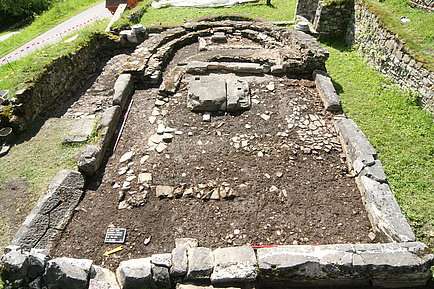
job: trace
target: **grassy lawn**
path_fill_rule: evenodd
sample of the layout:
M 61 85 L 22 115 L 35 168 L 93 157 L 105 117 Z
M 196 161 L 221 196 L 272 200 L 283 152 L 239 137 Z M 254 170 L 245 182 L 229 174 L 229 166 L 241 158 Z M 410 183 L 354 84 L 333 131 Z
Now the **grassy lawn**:
M 293 20 L 296 2 L 295 0 L 272 0 L 270 6 L 264 5 L 253 5 L 249 4 L 237 5 L 230 8 L 196 8 L 174 7 L 169 7 L 160 9 L 148 8 L 147 11 L 142 18 L 140 23 L 144 25 L 161 24 L 166 25 L 183 23 L 184 20 L 188 21 L 195 18 L 208 15 L 225 14 L 233 14 L 231 13 L 239 14 L 259 16 L 270 21 L 288 21 Z M 152 1 L 146 0 L 138 5 L 143 6 Z M 261 1 L 260 3 L 265 3 L 265 1 Z
M 330 58 L 326 64 L 328 72 L 334 81 L 340 96 L 345 113 L 357 123 L 378 152 L 378 157 L 382 162 L 391 187 L 403 211 L 419 239 L 434 248 L 434 130 L 433 117 L 420 107 L 417 103 L 417 95 L 393 87 L 387 88 L 383 87 L 381 83 L 388 83 L 387 79 L 364 63 L 360 55 L 355 51 L 343 45 L 331 46 L 323 43 L 330 51 Z
M 378 15 L 380 20 L 383 24 L 383 26 L 398 34 L 405 44 L 404 48 L 408 50 L 417 60 L 425 64 L 425 66 L 431 70 L 434 70 L 434 13 L 410 7 L 408 0 L 386 0 L 382 1 L 374 0 L 363 0 L 366 6 L 370 7 L 370 11 Z M 400 19 L 401 15 L 411 20 L 411 22 L 407 24 L 402 23 Z
M 55 3 L 51 9 L 39 16 L 25 29 L 21 33 L 14 35 L 1 43 L 0 48 L 0 58 L 48 30 L 60 23 L 98 3 L 102 0 L 69 0 L 67 1 L 59 1 Z

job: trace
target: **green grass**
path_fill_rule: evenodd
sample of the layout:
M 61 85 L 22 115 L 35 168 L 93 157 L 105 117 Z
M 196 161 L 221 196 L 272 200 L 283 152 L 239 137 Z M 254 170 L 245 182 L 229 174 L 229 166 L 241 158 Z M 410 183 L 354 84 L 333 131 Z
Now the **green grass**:
M 107 25 L 107 23 L 102 23 L 80 31 L 77 35 L 78 37 L 72 41 L 62 43 L 52 49 L 45 51 L 41 54 L 35 53 L 19 60 L 0 66 L 0 79 L 2 79 L 18 69 L 19 71 L 13 74 L 2 81 L 0 81 L 0 90 L 11 90 L 7 97 L 12 97 L 17 90 L 25 88 L 30 83 L 36 79 L 44 72 L 44 67 L 53 61 L 57 57 L 74 53 L 78 48 L 84 46 L 91 38 L 93 33 L 97 32 L 102 33 Z M 72 35 L 68 37 L 73 37 Z
M 384 27 L 398 34 L 405 44 L 404 47 L 417 60 L 425 64 L 428 69 L 434 70 L 434 51 L 430 52 L 429 49 L 434 49 L 434 14 L 420 9 L 410 7 L 408 0 L 385 0 L 381 2 L 377 0 L 362 0 L 370 9 L 370 11 L 378 15 Z M 400 19 L 401 15 L 411 20 L 411 22 L 407 24 L 402 23 Z
M 295 0 L 272 0 L 270 6 L 265 5 L 265 0 L 263 5 L 253 5 L 249 4 L 237 5 L 230 8 L 195 8 L 173 7 L 169 7 L 160 9 L 148 8 L 147 11 L 142 18 L 140 24 L 147 26 L 147 25 L 160 24 L 167 25 L 184 23 L 184 20 L 188 21 L 195 18 L 209 15 L 226 14 L 239 14 L 260 16 L 270 21 L 288 21 L 293 20 L 296 2 Z M 139 4 L 139 6 L 143 6 L 150 2 L 145 0 L 144 2 Z
M 330 51 L 330 59 L 326 62 L 327 69 L 334 82 L 340 96 L 345 113 L 357 123 L 378 152 L 378 157 L 383 164 L 390 185 L 405 215 L 409 221 L 418 239 L 434 248 L 434 127 L 432 115 L 423 110 L 417 103 L 417 96 L 409 92 L 399 90 L 393 87 L 384 88 L 381 83 L 388 83 L 387 79 L 366 65 L 358 53 L 342 45 L 332 46 L 324 44 Z
M 32 24 L 20 33 L 13 36 L 2 42 L 0 46 L 0 57 L 5 55 L 36 37 L 60 23 L 83 11 L 101 1 L 102 0 L 69 0 L 67 1 L 60 1 L 55 3 L 52 8 L 35 19 Z
M 17 144 L 12 147 L 8 154 L 0 159 L 0 185 L 18 178 L 30 182 L 30 187 L 26 195 L 15 195 L 16 200 L 29 200 L 24 204 L 20 203 L 19 208 L 21 212 L 29 212 L 39 197 L 45 193 L 49 184 L 54 176 L 62 169 L 70 169 L 77 170 L 76 163 L 72 158 L 75 151 L 83 146 L 62 145 L 61 141 L 69 130 L 75 120 L 55 119 L 50 119 L 44 124 L 45 120 L 37 119 L 29 129 L 17 139 Z M 0 251 L 10 242 L 13 235 L 16 230 L 6 216 L 11 215 L 11 212 L 6 212 L 2 211 L 0 214 Z

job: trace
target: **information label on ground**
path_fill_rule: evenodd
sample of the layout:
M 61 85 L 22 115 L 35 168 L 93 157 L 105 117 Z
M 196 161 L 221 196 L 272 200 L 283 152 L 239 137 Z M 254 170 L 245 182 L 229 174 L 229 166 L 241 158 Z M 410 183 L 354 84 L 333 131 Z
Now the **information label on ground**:
M 121 244 L 125 242 L 126 229 L 120 228 L 108 228 L 106 234 L 105 239 L 105 243 L 116 243 Z

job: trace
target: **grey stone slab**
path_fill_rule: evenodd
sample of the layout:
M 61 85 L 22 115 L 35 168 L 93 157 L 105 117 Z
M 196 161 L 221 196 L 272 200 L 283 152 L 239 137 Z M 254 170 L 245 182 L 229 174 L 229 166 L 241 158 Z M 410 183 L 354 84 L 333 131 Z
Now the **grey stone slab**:
M 201 279 L 206 279 L 210 278 L 211 274 L 213 271 L 214 258 L 211 249 L 202 247 L 197 247 L 193 248 L 187 248 L 188 264 L 188 269 L 186 278 L 190 280 Z
M 255 281 L 258 273 L 258 268 L 255 253 L 251 246 L 244 246 L 240 247 L 220 248 L 213 251 L 214 257 L 214 270 L 211 276 L 211 283 Z
M 227 80 L 227 111 L 235 111 L 247 109 L 251 108 L 250 90 L 248 82 L 244 80 L 231 78 Z
M 369 166 L 374 164 L 377 157 L 377 153 L 366 137 L 360 129 L 354 122 L 353 120 L 345 118 L 340 118 L 335 120 L 335 124 L 337 131 L 339 134 L 342 142 L 353 170 L 358 172 L 362 171 L 365 166 Z
M 50 258 L 48 250 L 44 250 L 32 248 L 30 251 L 29 258 L 29 262 L 30 266 L 29 267 L 28 276 L 32 279 L 42 275 L 44 272 L 46 263 L 52 258 Z
M 171 186 L 158 185 L 156 188 L 156 196 L 161 199 L 164 198 L 173 198 L 173 192 L 174 188 Z
M 182 246 L 181 247 L 177 247 L 172 250 L 172 265 L 170 269 L 170 274 L 175 277 L 184 276 L 187 274 L 188 267 L 187 248 L 188 247 Z
M 95 173 L 98 170 L 102 153 L 98 147 L 94 145 L 89 145 L 87 146 L 86 146 L 79 158 L 77 165 L 78 165 L 80 171 L 86 174 L 91 175 Z
M 234 71 L 238 73 L 243 73 L 262 74 L 263 72 L 263 66 L 257 63 L 234 63 Z
M 27 276 L 30 266 L 30 262 L 28 254 L 24 253 L 20 251 L 11 251 L 3 256 L 1 260 L 1 279 L 6 280 L 12 281 L 22 279 Z
M 152 269 L 153 285 L 157 288 L 162 288 L 160 289 L 167 288 L 167 289 L 171 288 L 171 281 L 169 272 L 169 268 L 152 265 Z
M 68 135 L 67 135 L 62 141 L 63 144 L 72 143 L 84 143 L 88 141 L 89 137 L 87 136 Z
M 259 274 L 266 279 L 283 280 L 293 279 L 297 280 L 302 279 L 314 279 L 321 276 L 321 272 L 320 259 L 313 254 L 313 248 L 310 246 L 280 246 L 282 247 L 268 248 L 261 248 L 257 250 L 257 255 L 259 267 Z
M 124 108 L 126 104 L 128 99 L 131 95 L 133 93 L 134 87 L 134 82 L 131 74 L 127 73 L 126 73 L 119 75 L 119 76 L 114 85 L 113 105 L 118 105 L 122 108 Z
M 226 36 L 224 32 L 215 32 L 211 37 L 211 41 L 217 43 L 223 43 L 227 42 L 227 40 Z
M 385 242 L 412 242 L 416 240 L 413 232 L 407 221 L 402 213 L 393 193 L 388 185 L 379 183 L 365 176 L 355 178 L 361 192 L 370 221 L 376 234 Z
M 70 197 L 70 193 L 64 193 L 65 190 L 71 189 L 75 190 L 76 189 L 83 189 L 85 180 L 82 174 L 76 171 L 70 170 L 61 170 L 56 175 L 50 183 L 48 190 L 54 192 L 61 197 L 62 201 L 66 198 Z
M 418 286 L 425 285 L 428 280 L 430 275 L 429 271 L 432 264 L 434 255 L 422 252 L 416 254 L 407 250 L 404 248 L 390 248 L 387 243 L 382 246 L 383 251 L 371 251 L 363 250 L 359 253 L 358 246 L 360 245 L 355 245 L 357 252 L 358 266 L 364 269 L 373 285 L 388 288 L 416 287 Z
M 203 76 L 195 76 L 189 83 L 187 106 L 190 109 L 194 111 L 226 111 L 226 82 L 224 78 L 217 77 Z
M 331 79 L 325 71 L 315 70 L 313 76 L 315 79 L 316 85 L 324 104 L 325 108 L 330 111 L 338 111 L 342 109 L 341 105 L 341 101 L 337 94 L 337 93 L 334 87 Z
M 92 260 L 82 259 L 77 259 L 61 257 L 63 258 L 59 258 L 53 259 L 47 262 L 46 269 L 43 278 L 44 282 L 49 288 L 54 287 L 58 287 L 64 289 L 78 289 L 82 288 L 84 289 L 88 287 L 88 282 L 91 270 Z
M 284 65 L 273 65 L 272 67 L 271 65 L 270 72 L 273 74 L 280 74 L 285 72 L 285 70 L 283 66 Z
M 115 273 L 106 268 L 103 268 L 99 266 L 93 265 L 91 268 L 90 278 L 89 283 L 89 289 L 120 289 L 120 288 L 117 282 Z
M 381 161 L 377 160 L 376 159 L 374 164 L 370 166 L 365 166 L 361 171 L 359 175 L 361 176 L 365 176 L 377 182 L 382 183 L 387 183 L 387 177 L 384 171 Z
M 187 64 L 187 70 L 185 70 L 189 73 L 199 74 L 203 74 L 207 71 L 208 67 L 208 63 L 207 62 L 197 61 L 193 61 Z
M 121 114 L 122 109 L 119 105 L 115 105 L 105 110 L 97 124 L 97 131 L 98 131 L 104 127 L 118 126 L 117 125 L 118 121 Z
M 150 286 L 152 282 L 151 262 L 151 258 L 143 258 L 141 259 L 134 259 L 120 262 L 119 266 L 116 272 L 119 283 L 122 289 L 129 289 L 142 288 L 145 286 Z
M 151 256 L 151 263 L 157 266 L 169 268 L 172 266 L 172 254 L 166 253 L 168 254 L 155 254 Z
M 74 123 L 72 127 L 68 133 L 68 135 L 75 136 L 89 136 L 92 132 L 94 128 L 95 124 L 95 119 L 88 119 L 84 118 L 86 119 L 81 119 Z

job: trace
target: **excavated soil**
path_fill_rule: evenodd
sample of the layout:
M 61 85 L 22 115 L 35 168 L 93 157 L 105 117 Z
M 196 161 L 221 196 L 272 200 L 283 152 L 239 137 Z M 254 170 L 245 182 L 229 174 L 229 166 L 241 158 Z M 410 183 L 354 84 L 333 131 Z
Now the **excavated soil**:
M 186 108 L 189 75 L 185 76 L 178 92 L 159 107 L 155 105 L 158 89 L 154 88 L 137 90 L 132 97 L 133 103 L 118 146 L 113 154 L 107 157 L 107 162 L 98 176 L 88 182 L 88 188 L 71 221 L 51 252 L 54 257 L 59 256 L 93 259 L 96 264 L 115 269 L 120 261 L 132 258 L 146 257 L 156 253 L 172 252 L 175 238 L 188 237 L 199 239 L 199 245 L 212 248 L 245 245 L 272 245 L 358 243 L 371 243 L 368 235 L 372 230 L 354 180 L 348 173 L 342 150 L 332 122 L 334 115 L 324 110 L 313 81 L 307 77 L 300 76 L 236 75 L 217 71 L 213 76 L 242 78 L 249 82 L 252 96 L 252 108 L 235 114 L 213 114 L 210 122 L 204 122 L 202 113 L 193 112 Z M 105 257 L 103 253 L 119 245 L 103 243 L 106 231 L 110 227 L 125 228 L 127 233 L 123 250 Z M 191 188 L 196 190 L 192 197 L 158 198 L 155 191 L 158 185 Z M 156 134 L 158 122 L 172 129 L 173 139 L 163 145 L 164 149 L 160 154 L 155 149 L 156 143 L 149 139 Z M 179 61 L 198 52 L 196 44 L 180 50 L 171 61 Z M 230 188 L 231 198 L 208 199 L 216 188 Z M 134 152 L 130 160 L 120 163 L 120 159 L 126 152 Z M 152 175 L 152 181 L 138 183 L 144 173 Z M 68 109 L 68 114 L 76 116 L 77 112 Z

